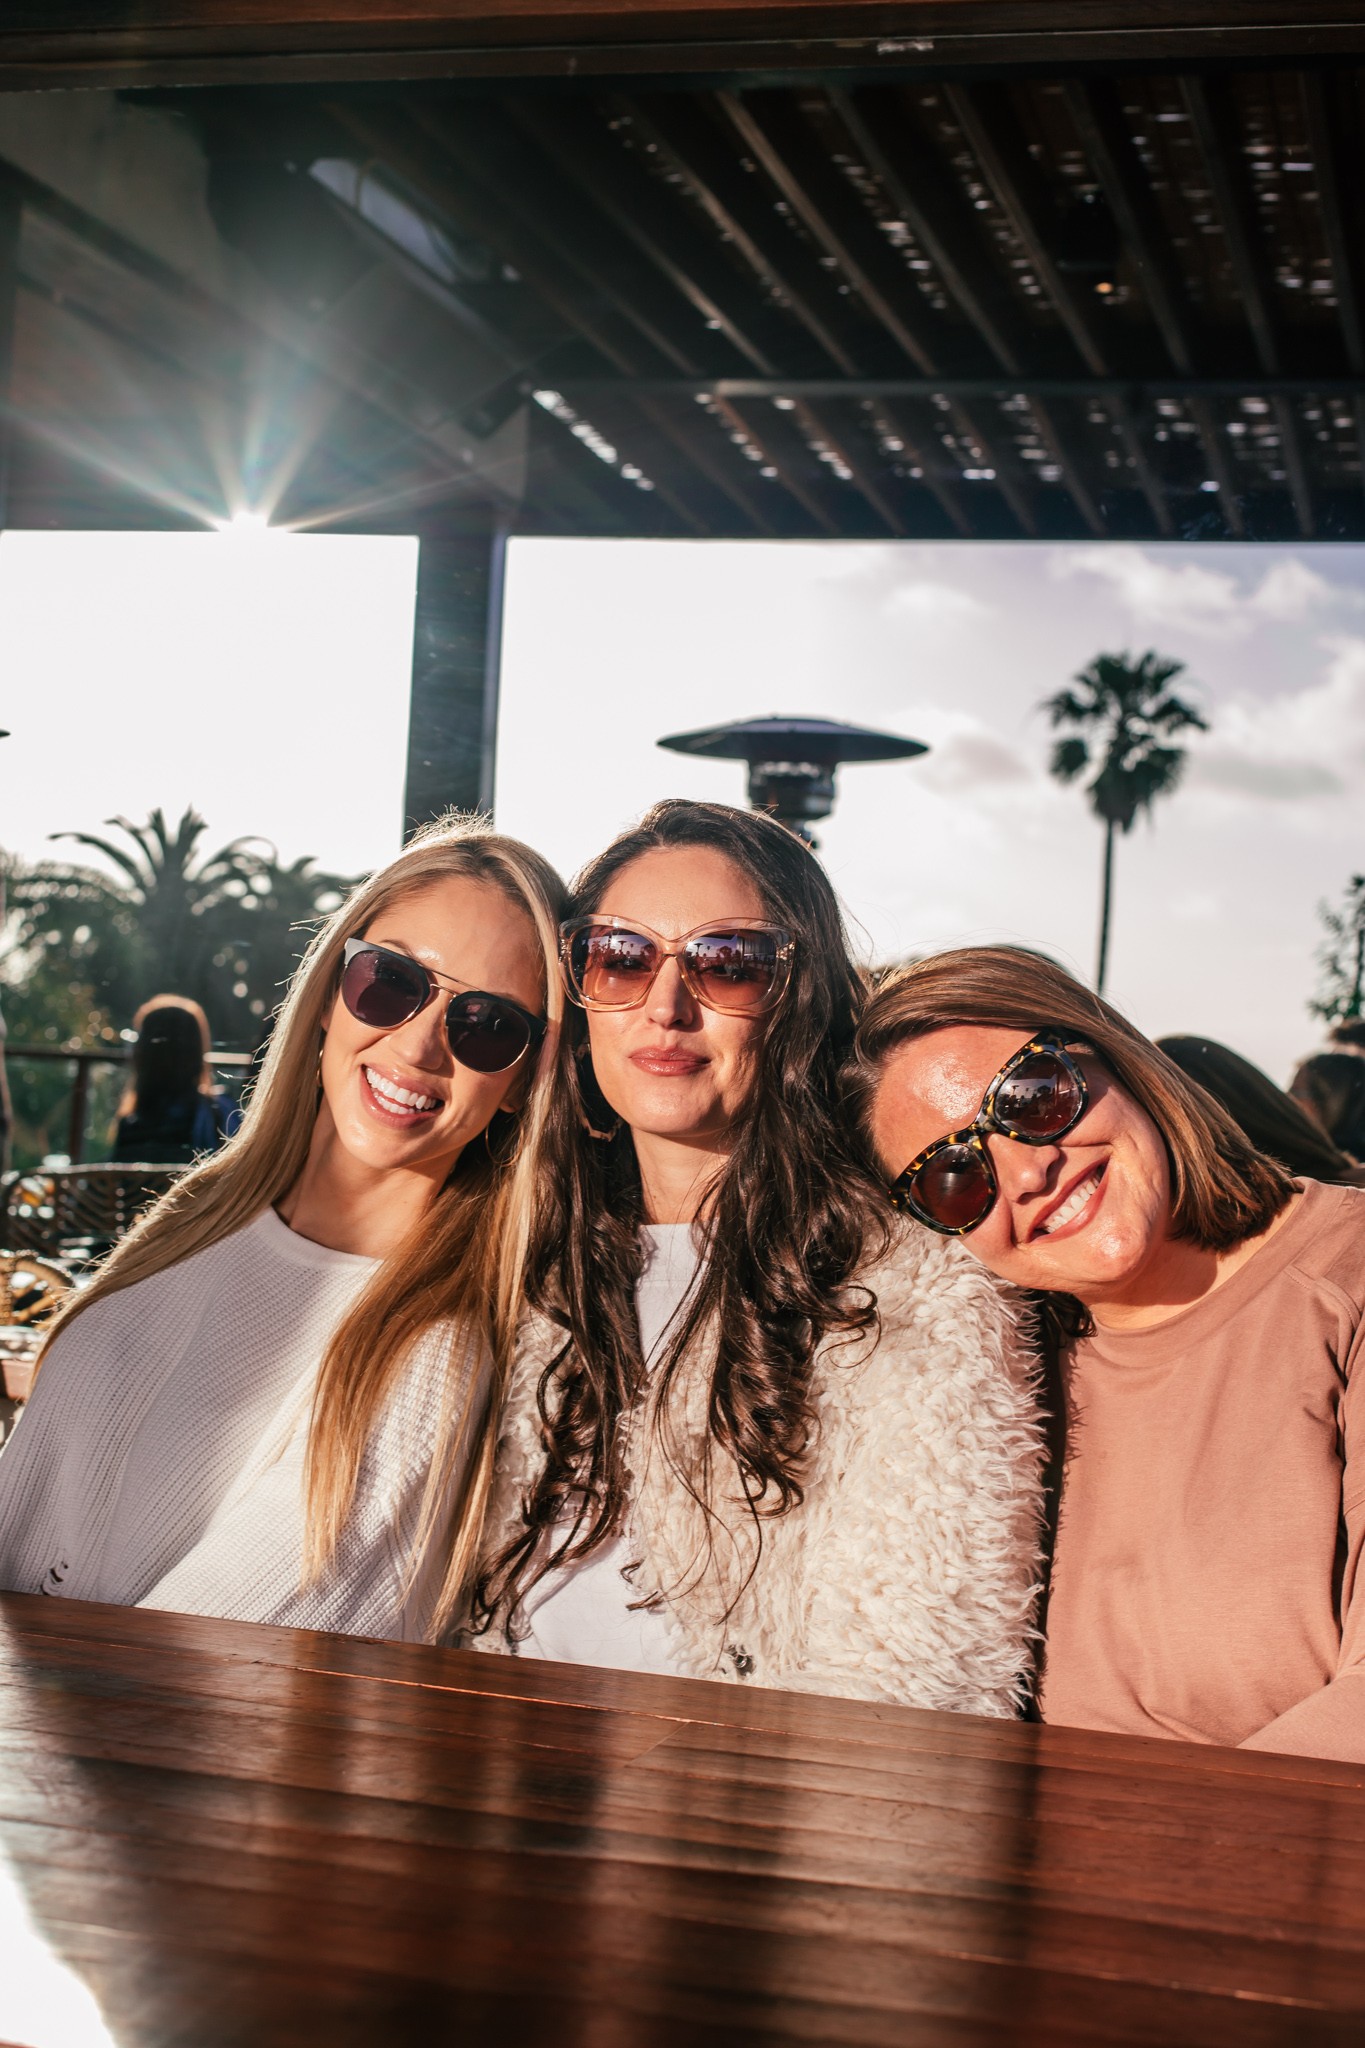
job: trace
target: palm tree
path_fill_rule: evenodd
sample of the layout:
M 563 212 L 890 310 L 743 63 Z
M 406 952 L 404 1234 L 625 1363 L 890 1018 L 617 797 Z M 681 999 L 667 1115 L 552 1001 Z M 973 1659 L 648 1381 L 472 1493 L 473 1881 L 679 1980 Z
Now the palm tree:
M 29 868 L 0 856 L 10 878 L 11 914 L 0 936 L 0 981 L 41 982 L 54 1018 L 61 1013 L 63 1034 L 110 1036 L 148 995 L 166 989 L 195 998 L 206 1007 L 218 1042 L 252 1049 L 319 917 L 349 892 L 353 879 L 316 870 L 310 856 L 284 865 L 268 840 L 241 837 L 210 853 L 200 851 L 206 823 L 190 808 L 173 827 L 159 808 L 140 826 L 124 818 L 110 820 L 119 840 L 81 831 L 53 835 L 99 854 L 111 869 L 50 861 Z
M 1093 810 L 1106 829 L 1096 987 L 1102 993 L 1106 978 L 1112 898 L 1115 830 L 1128 834 L 1140 812 L 1150 811 L 1157 797 L 1174 792 L 1184 769 L 1185 749 L 1167 743 L 1181 732 L 1208 730 L 1207 720 L 1168 688 L 1186 664 L 1149 650 L 1140 656 L 1101 654 L 1073 678 L 1074 683 L 1041 703 L 1053 727 L 1077 728 L 1055 742 L 1049 771 L 1064 784 L 1074 782 L 1089 770 L 1095 771 L 1086 789 Z

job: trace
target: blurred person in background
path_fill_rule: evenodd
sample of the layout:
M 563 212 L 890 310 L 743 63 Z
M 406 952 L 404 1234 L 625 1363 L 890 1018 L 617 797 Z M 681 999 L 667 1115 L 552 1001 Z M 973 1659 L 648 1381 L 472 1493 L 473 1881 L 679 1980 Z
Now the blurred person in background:
M 1249 1061 L 1216 1041 L 1193 1035 L 1175 1035 L 1156 1040 L 1158 1047 L 1230 1114 L 1258 1151 L 1281 1162 L 1296 1176 L 1333 1183 L 1365 1185 L 1365 1170 L 1338 1148 L 1302 1106 Z
M 196 1001 L 173 994 L 160 994 L 141 1005 L 134 1018 L 135 1039 L 131 1077 L 120 1104 L 111 1157 L 116 1161 L 187 1165 L 197 1157 L 216 1151 L 237 1128 L 242 1116 L 233 1100 L 214 1086 L 209 1063 L 211 1036 L 206 1013 Z
M 862 1018 L 850 1092 L 894 1203 L 936 1238 L 958 1240 L 998 1277 L 1031 1293 L 1057 1365 L 1066 1433 L 1040 1699 L 1047 1722 L 1365 1764 L 1365 1190 L 1302 1180 L 1256 1149 L 1222 1108 L 1115 1010 L 1061 969 L 1015 947 L 980 947 L 940 954 L 878 990 Z
M 1327 1035 L 1332 1048 L 1365 1053 L 1365 1018 L 1352 1017 L 1339 1020 L 1331 1026 Z
M 138 1223 L 52 1325 L 31 1398 L 0 1458 L 0 1589 L 383 1637 L 436 1639 L 462 1601 L 487 1492 L 495 1415 L 518 1317 L 562 1003 L 557 956 L 562 884 L 538 854 L 470 819 L 453 819 L 419 834 L 398 858 L 357 888 L 314 937 L 294 978 L 241 1129 L 231 1143 L 191 1167 Z
M 1316 1053 L 1301 1063 L 1290 1082 L 1289 1093 L 1327 1134 L 1334 1145 L 1358 1163 L 1365 1162 L 1365 1059 L 1353 1049 Z

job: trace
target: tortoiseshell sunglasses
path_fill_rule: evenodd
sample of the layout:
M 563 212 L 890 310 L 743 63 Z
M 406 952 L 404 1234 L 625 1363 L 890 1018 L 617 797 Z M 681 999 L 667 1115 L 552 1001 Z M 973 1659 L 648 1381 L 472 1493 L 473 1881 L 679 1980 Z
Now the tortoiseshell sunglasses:
M 978 1114 L 969 1126 L 942 1137 L 921 1151 L 888 1187 L 893 1205 L 941 1235 L 963 1235 L 980 1226 L 992 1209 L 1000 1191 L 985 1139 L 994 1132 L 1020 1143 L 1037 1146 L 1055 1142 L 1077 1126 L 1088 1105 L 1088 1089 L 1082 1072 L 1066 1049 L 1066 1038 L 1055 1031 L 1039 1031 L 1008 1059 L 986 1089 Z

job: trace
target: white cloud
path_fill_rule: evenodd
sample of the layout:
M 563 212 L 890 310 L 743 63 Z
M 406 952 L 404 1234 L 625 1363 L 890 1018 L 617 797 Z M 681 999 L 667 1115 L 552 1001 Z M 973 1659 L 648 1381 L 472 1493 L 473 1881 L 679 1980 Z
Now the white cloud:
M 1060 552 L 1051 558 L 1050 573 L 1062 581 L 1085 575 L 1109 587 L 1143 629 L 1152 623 L 1222 639 L 1242 638 L 1263 622 L 1294 623 L 1309 617 L 1313 610 L 1337 604 L 1344 594 L 1296 556 L 1283 557 L 1272 565 L 1255 588 L 1248 590 L 1236 574 L 1188 562 L 1169 562 L 1134 545 Z
M 1289 556 L 1273 564 L 1248 602 L 1260 616 L 1279 621 L 1298 621 L 1308 616 L 1315 605 L 1330 603 L 1341 595 L 1317 573 L 1296 557 Z
M 975 726 L 950 733 L 927 758 L 920 778 L 939 791 L 955 792 L 1031 782 L 1036 778 L 1033 764 L 985 728 Z
M 921 580 L 899 585 L 890 592 L 882 608 L 886 616 L 892 618 L 907 618 L 919 623 L 951 623 L 988 616 L 992 608 L 969 592 L 945 583 Z
M 1192 781 L 1256 799 L 1332 796 L 1365 786 L 1365 638 L 1341 635 L 1325 637 L 1319 644 L 1330 658 L 1320 675 L 1301 689 L 1258 700 L 1246 697 L 1224 698 L 1215 714 L 1213 736 L 1193 757 Z

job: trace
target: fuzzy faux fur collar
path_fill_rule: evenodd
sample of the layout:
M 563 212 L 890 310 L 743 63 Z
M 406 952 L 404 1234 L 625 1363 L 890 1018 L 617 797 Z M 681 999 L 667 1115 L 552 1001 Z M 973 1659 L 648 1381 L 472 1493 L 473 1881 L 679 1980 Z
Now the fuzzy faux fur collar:
M 681 1674 L 997 1715 L 1015 1711 L 1029 1664 L 1038 1571 L 1041 1443 L 1030 1356 L 1019 1339 L 1015 1312 L 998 1284 L 959 1245 L 910 1226 L 887 1257 L 860 1277 L 877 1296 L 881 1325 L 878 1340 L 827 1344 L 817 1356 L 814 1379 L 819 1426 L 801 1506 L 763 1525 L 761 1546 L 738 1494 L 716 1501 L 708 1551 L 706 1519 L 677 1476 L 647 1415 L 635 1429 L 632 1537 L 641 1557 L 630 1598 L 657 1591 L 667 1601 Z M 562 1339 L 546 1321 L 533 1318 L 524 1331 L 502 1420 L 486 1541 L 491 1554 L 521 1529 L 521 1504 L 543 1456 L 535 1389 Z M 708 1373 L 699 1356 L 671 1422 L 673 1452 L 688 1465 L 704 1426 Z M 474 1647 L 508 1648 L 504 1626 L 494 1626 Z

